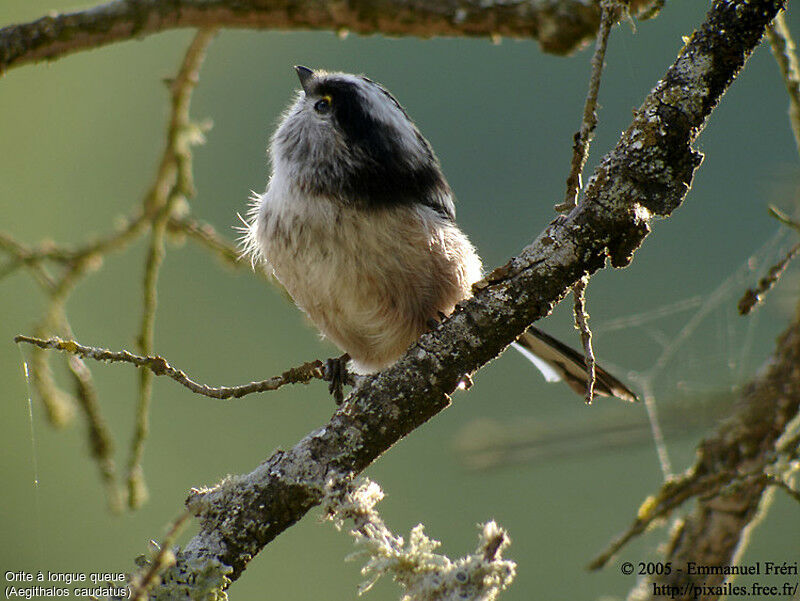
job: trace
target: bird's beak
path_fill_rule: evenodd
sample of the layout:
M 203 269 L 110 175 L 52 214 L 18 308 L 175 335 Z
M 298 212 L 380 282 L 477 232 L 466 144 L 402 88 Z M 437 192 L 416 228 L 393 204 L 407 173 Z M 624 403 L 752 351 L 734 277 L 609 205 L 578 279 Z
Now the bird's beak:
M 294 67 L 300 81 L 301 86 L 306 93 L 309 93 L 309 85 L 314 75 L 314 71 L 309 68 L 304 66 L 296 66 Z

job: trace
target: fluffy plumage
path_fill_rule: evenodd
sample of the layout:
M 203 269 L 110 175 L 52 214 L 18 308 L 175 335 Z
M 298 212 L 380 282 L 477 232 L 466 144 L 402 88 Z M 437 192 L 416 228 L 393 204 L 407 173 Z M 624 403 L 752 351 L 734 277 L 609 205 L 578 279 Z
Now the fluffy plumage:
M 456 224 L 453 197 L 433 150 L 396 99 L 382 86 L 364 77 L 296 67 L 302 88 L 280 122 L 271 142 L 272 175 L 265 194 L 254 196 L 244 239 L 245 251 L 254 261 L 263 260 L 299 306 L 325 335 L 352 357 L 356 371 L 372 372 L 394 363 L 440 314 L 450 314 L 457 302 L 471 295 L 471 285 L 481 277 L 481 262 L 474 248 Z M 527 334 L 519 341 L 536 355 L 539 344 L 551 371 L 566 376 L 570 384 L 581 376 L 580 355 L 560 343 Z M 616 388 L 607 386 L 599 377 L 598 392 L 635 399 L 634 395 L 610 375 Z
M 271 152 L 273 171 L 266 193 L 255 196 L 245 243 L 251 256 L 263 258 L 297 304 L 329 339 L 351 355 L 356 371 L 376 371 L 393 363 L 427 328 L 430 319 L 452 312 L 455 303 L 470 295 L 471 284 L 481 277 L 481 262 L 473 246 L 455 224 L 452 196 L 434 153 L 397 101 L 384 89 L 368 79 L 345 74 L 316 72 L 304 81 L 304 87 L 286 113 L 272 139 Z M 328 97 L 330 106 L 321 112 L 314 105 Z

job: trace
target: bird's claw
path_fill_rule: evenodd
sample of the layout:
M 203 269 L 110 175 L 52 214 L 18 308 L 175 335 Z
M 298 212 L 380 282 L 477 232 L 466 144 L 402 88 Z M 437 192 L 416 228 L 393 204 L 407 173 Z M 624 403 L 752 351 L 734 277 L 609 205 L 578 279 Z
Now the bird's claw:
M 348 378 L 347 363 L 350 359 L 350 355 L 346 353 L 339 357 L 327 359 L 325 363 L 324 378 L 329 383 L 328 388 L 337 405 L 341 404 L 344 398 L 343 387 L 347 382 Z

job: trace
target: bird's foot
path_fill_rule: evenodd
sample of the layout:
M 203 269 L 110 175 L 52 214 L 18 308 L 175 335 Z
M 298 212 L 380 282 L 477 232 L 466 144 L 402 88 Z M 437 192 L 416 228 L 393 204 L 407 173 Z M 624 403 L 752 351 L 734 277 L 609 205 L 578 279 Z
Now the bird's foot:
M 339 357 L 327 359 L 325 363 L 324 378 L 329 384 L 328 388 L 330 393 L 334 398 L 337 405 L 341 404 L 344 398 L 343 387 L 348 382 L 348 377 L 347 364 L 350 359 L 349 354 L 345 353 Z
M 435 330 L 441 323 L 443 321 L 447 318 L 447 315 L 440 311 L 438 311 L 438 318 L 429 318 L 427 321 L 427 325 L 430 331 Z

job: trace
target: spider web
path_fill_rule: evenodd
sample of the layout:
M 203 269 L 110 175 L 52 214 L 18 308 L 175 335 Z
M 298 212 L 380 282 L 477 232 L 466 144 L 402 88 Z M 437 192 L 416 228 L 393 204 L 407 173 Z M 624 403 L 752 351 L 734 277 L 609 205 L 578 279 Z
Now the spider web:
M 609 406 L 586 423 L 578 423 L 572 418 L 562 423 L 542 423 L 534 419 L 520 419 L 508 424 L 482 418 L 466 425 L 456 437 L 455 447 L 466 468 L 487 469 L 510 464 L 528 463 L 590 451 L 603 451 L 622 446 L 654 444 L 664 478 L 674 473 L 666 439 L 705 431 L 733 406 L 738 388 L 751 378 L 768 357 L 770 338 L 764 331 L 762 306 L 744 318 L 738 313 L 737 302 L 747 288 L 752 287 L 785 253 L 794 240 L 790 228 L 780 227 L 766 241 L 721 281 L 709 289 L 645 311 L 610 320 L 591 322 L 592 333 L 606 339 L 624 335 L 646 340 L 653 358 L 643 370 L 626 372 L 612 365 L 607 367 L 624 377 L 643 398 L 647 417 L 638 412 L 634 415 L 623 406 Z M 789 280 L 797 271 L 790 268 L 783 277 Z M 765 301 L 769 303 L 777 293 L 774 289 Z

